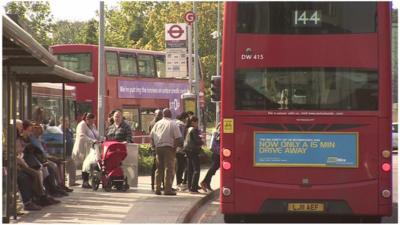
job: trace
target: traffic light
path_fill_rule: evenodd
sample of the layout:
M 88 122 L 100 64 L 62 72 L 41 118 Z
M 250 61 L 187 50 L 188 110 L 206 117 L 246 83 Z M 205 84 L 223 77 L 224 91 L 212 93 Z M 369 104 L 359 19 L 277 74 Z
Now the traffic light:
M 211 79 L 211 102 L 219 102 L 221 98 L 221 76 L 212 76 Z

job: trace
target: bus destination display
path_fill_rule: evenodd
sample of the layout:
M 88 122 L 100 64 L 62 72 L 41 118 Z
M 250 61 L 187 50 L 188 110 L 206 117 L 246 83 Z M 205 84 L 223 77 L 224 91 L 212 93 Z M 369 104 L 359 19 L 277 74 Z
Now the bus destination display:
M 296 27 L 320 27 L 322 23 L 322 15 L 321 10 L 295 10 L 292 12 L 293 24 Z

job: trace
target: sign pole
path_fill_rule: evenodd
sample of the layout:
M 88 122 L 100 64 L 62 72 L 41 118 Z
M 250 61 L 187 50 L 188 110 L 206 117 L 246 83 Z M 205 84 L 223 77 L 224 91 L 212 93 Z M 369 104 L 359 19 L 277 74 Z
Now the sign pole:
M 199 120 L 199 127 L 203 127 L 203 131 L 204 130 L 202 117 L 201 116 L 200 104 L 199 99 L 200 79 L 199 72 L 199 68 L 198 61 L 199 63 L 198 54 L 198 37 L 197 24 L 197 20 L 195 20 L 193 21 L 194 33 L 194 62 L 195 88 L 196 102 L 196 106 L 197 116 Z M 194 0 L 193 2 L 193 12 L 195 16 L 196 14 L 196 4 Z
M 189 88 L 188 92 L 191 93 L 192 93 L 192 88 L 193 72 L 192 65 L 193 61 L 192 58 L 192 26 L 190 23 L 188 26 L 188 60 L 189 78 Z
M 216 72 L 216 76 L 220 76 L 220 35 L 220 4 L 221 3 L 217 2 L 217 40 L 217 55 Z M 217 127 L 217 126 L 220 121 L 220 101 L 218 102 L 216 102 L 216 116 L 215 127 Z
M 104 136 L 105 123 L 104 114 L 104 102 L 105 84 L 104 77 L 105 79 L 104 72 L 105 72 L 104 67 L 104 61 L 105 63 L 104 56 L 104 1 L 100 1 L 100 11 L 99 32 L 98 61 L 98 72 L 99 70 L 98 79 L 98 103 L 97 112 L 98 128 L 99 134 L 100 136 Z

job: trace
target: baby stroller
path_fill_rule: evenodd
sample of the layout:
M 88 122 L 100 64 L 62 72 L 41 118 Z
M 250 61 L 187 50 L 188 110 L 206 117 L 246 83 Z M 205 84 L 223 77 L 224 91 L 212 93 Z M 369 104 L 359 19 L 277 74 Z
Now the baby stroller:
M 112 190 L 112 186 L 113 187 L 120 191 L 125 191 L 129 189 L 129 186 L 127 182 L 127 177 L 125 177 L 123 171 L 121 167 L 122 161 L 127 157 L 127 151 L 126 144 L 114 141 L 107 141 L 102 143 L 102 149 L 101 160 L 98 160 L 96 167 L 91 169 L 92 179 L 92 186 L 93 190 L 97 190 L 101 182 L 104 190 L 108 192 Z

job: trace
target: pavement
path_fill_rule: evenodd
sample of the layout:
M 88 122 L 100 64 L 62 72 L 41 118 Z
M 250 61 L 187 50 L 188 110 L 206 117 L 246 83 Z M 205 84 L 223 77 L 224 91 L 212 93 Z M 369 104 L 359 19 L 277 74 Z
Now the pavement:
M 156 195 L 151 190 L 151 176 L 139 176 L 137 188 L 131 188 L 126 192 L 105 192 L 100 188 L 97 192 L 90 189 L 83 189 L 80 187 L 73 187 L 74 191 L 67 197 L 59 198 L 62 203 L 46 207 L 39 211 L 23 211 L 23 215 L 19 216 L 16 220 L 11 220 L 10 223 L 103 223 L 182 223 L 187 221 L 195 209 L 201 206 L 201 199 L 204 197 L 211 198 L 216 192 L 212 192 L 197 194 L 191 194 L 187 192 L 178 192 L 178 196 L 172 196 Z M 213 178 L 211 185 L 216 190 L 219 186 L 219 170 Z M 208 168 L 202 168 L 201 173 L 200 182 L 206 173 Z

